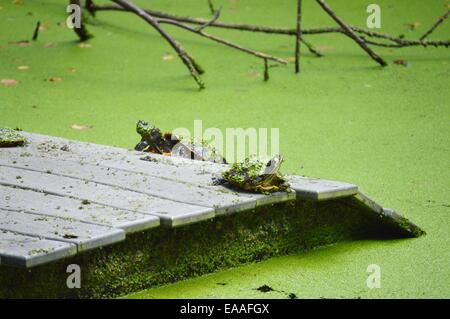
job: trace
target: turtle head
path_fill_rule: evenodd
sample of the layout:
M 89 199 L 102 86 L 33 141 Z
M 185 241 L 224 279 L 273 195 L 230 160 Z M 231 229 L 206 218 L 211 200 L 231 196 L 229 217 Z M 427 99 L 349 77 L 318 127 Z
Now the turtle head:
M 279 154 L 276 155 L 266 163 L 266 166 L 264 170 L 264 175 L 268 175 L 277 174 L 283 161 L 283 157 Z
M 159 145 L 164 142 L 164 138 L 162 133 L 160 129 L 142 120 L 139 120 L 136 125 L 136 131 L 141 137 L 141 141 L 135 146 L 135 150 L 142 151 L 147 148 L 154 149 L 159 149 Z
M 159 128 L 156 127 L 140 119 L 137 123 L 136 128 L 136 132 L 140 135 L 141 135 L 142 139 L 148 141 L 148 142 L 152 141 L 156 141 L 162 138 L 162 134 Z
M 142 120 L 139 120 L 136 125 L 136 132 L 143 137 L 148 135 L 153 128 L 154 127 L 150 125 L 146 122 Z

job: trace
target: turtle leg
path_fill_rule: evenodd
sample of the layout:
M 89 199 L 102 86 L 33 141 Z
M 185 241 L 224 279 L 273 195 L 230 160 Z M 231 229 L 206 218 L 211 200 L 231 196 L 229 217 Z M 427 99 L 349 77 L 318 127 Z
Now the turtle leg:
M 144 151 L 149 145 L 147 141 L 142 139 L 135 147 L 134 149 L 137 151 Z
M 269 186 L 257 185 L 256 187 L 255 185 L 255 190 L 263 194 L 269 194 L 279 189 L 274 186 L 270 185 Z

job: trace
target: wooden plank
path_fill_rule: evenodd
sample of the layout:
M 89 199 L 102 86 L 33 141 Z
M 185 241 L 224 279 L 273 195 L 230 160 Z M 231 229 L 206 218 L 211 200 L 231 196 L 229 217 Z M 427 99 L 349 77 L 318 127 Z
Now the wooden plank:
M 109 186 L 120 188 L 124 190 L 136 192 L 153 196 L 158 198 L 200 206 L 220 209 L 222 207 L 232 207 L 235 211 L 255 208 L 256 203 L 256 199 L 251 197 L 238 196 L 231 192 L 220 192 L 200 187 L 196 185 L 191 185 L 173 180 L 164 179 L 138 172 L 125 171 L 112 168 L 107 168 L 95 165 L 70 161 L 61 161 L 60 159 L 39 157 L 22 157 L 13 159 L 0 156 L 0 165 L 20 168 L 84 180 L 98 183 Z
M 123 229 L 127 233 L 137 232 L 159 226 L 159 217 L 118 209 L 102 205 L 92 203 L 84 204 L 79 200 L 71 198 L 58 196 L 30 190 L 4 186 L 0 186 L 0 208 L 18 211 L 25 211 L 43 215 L 66 218 Z
M 28 268 L 54 261 L 67 257 L 75 255 L 77 251 L 76 245 L 69 243 L 28 236 L 6 231 L 0 231 L 0 265 L 5 265 L 19 267 L 26 267 Z
M 52 173 L 78 177 L 79 165 L 90 167 L 83 178 L 87 178 L 110 185 L 117 185 L 128 189 L 133 185 L 133 190 L 142 192 L 159 197 L 215 208 L 216 214 L 233 213 L 238 211 L 250 209 L 263 205 L 295 199 L 295 193 L 281 192 L 269 195 L 240 192 L 218 185 L 213 185 L 213 177 L 218 176 L 228 166 L 212 163 L 208 163 L 180 158 L 173 158 L 151 154 L 147 155 L 139 152 L 130 152 L 123 149 L 106 147 L 101 145 L 69 141 L 56 138 L 48 138 L 38 135 L 28 135 L 30 143 L 27 147 L 23 148 L 10 149 L 0 154 L 4 164 L 22 167 L 26 166 L 42 171 L 54 163 L 43 164 L 49 158 L 58 159 L 57 166 L 51 169 Z M 142 156 L 150 156 L 154 161 L 141 161 Z M 141 187 L 137 184 L 142 184 L 142 174 L 145 174 L 146 182 Z M 176 189 L 176 192 L 167 191 Z M 71 166 L 71 172 L 67 172 Z M 62 151 L 63 146 L 66 151 Z
M 169 226 L 177 226 L 187 224 L 214 217 L 214 209 L 210 208 L 182 203 L 156 197 L 145 194 L 96 183 L 73 178 L 44 173 L 9 167 L 1 167 L 0 172 L 0 184 L 8 186 L 13 186 L 40 191 L 59 196 L 71 197 L 80 200 L 87 200 L 93 203 L 125 210 L 148 214 L 160 217 L 162 224 Z
M 230 192 L 237 196 L 260 199 L 262 204 L 267 196 L 267 195 L 237 192 L 218 185 L 213 185 L 213 177 L 220 177 L 221 173 L 230 167 L 229 166 L 210 162 L 195 161 L 187 159 L 126 150 L 126 149 L 95 144 L 82 142 L 73 141 L 31 133 L 23 133 L 31 142 L 24 148 L 5 149 L 4 153 L 10 158 L 16 159 L 20 157 L 37 156 L 57 158 L 62 160 L 73 161 L 122 170 L 129 172 L 141 173 L 169 180 L 174 180 L 178 182 L 218 191 L 219 192 Z M 152 161 L 145 161 L 141 159 L 148 156 Z M 293 196 L 285 196 L 290 200 Z M 280 194 L 275 194 L 274 197 L 279 197 Z M 269 198 L 268 203 L 273 202 Z M 60 150 L 65 147 L 66 151 Z
M 368 196 L 361 192 L 358 192 L 354 197 L 363 204 L 373 211 L 377 213 L 381 214 L 384 212 L 384 208 L 373 200 L 368 197 Z
M 196 161 L 183 158 L 171 157 L 155 154 L 139 152 L 117 147 L 70 140 L 57 137 L 49 136 L 34 133 L 20 132 L 30 141 L 29 146 L 38 148 L 39 151 L 53 156 L 60 157 L 72 153 L 72 156 L 83 157 L 87 160 L 94 158 L 98 160 L 118 159 L 123 160 L 138 160 L 144 156 L 149 156 L 158 163 L 180 167 L 189 167 L 210 172 L 221 168 L 226 169 L 228 165 L 219 164 L 210 162 Z M 63 146 L 66 151 L 60 150 Z
M 210 189 L 215 189 L 219 191 L 223 191 L 223 187 L 213 185 L 212 175 L 218 175 L 229 166 L 213 163 L 196 161 L 180 158 L 169 157 L 155 154 L 132 151 L 121 148 L 67 140 L 59 138 L 36 134 L 26 133 L 22 133 L 28 138 L 30 143 L 26 146 L 21 148 L 13 148 L 0 150 L 0 155 L 3 153 L 10 158 L 16 159 L 20 157 L 39 156 L 57 158 L 62 160 L 75 161 L 82 163 L 88 163 L 99 166 L 118 169 L 130 172 L 137 172 L 170 180 L 174 180 L 191 185 L 195 185 L 205 187 L 214 186 Z M 148 156 L 152 161 L 145 161 L 140 159 Z M 65 151 L 60 150 L 64 147 Z
M 290 184 L 292 189 L 296 191 L 298 199 L 317 200 L 319 201 L 352 196 L 358 193 L 358 187 L 352 184 L 341 182 L 327 180 L 310 178 L 298 176 L 286 176 Z
M 219 191 L 226 191 L 227 189 L 221 186 L 212 186 L 212 176 L 219 176 L 224 170 L 229 169 L 227 165 L 164 156 L 127 150 L 120 148 L 94 144 L 78 142 L 36 134 L 24 133 L 31 142 L 30 150 L 38 149 L 37 152 L 42 155 L 68 159 L 78 158 L 79 160 L 98 164 L 98 165 L 137 172 L 141 172 L 168 179 L 175 179 L 181 182 L 190 183 Z M 289 180 L 298 198 L 312 200 L 323 200 L 351 196 L 357 193 L 357 186 L 352 184 L 297 176 L 291 176 Z M 274 194 L 273 197 L 239 193 L 239 196 L 251 197 L 257 200 L 260 205 L 287 200 L 292 200 L 294 196 L 283 194 Z M 144 156 L 149 157 L 153 161 L 141 161 Z M 68 152 L 61 151 L 62 146 L 67 146 Z
M 70 243 L 76 244 L 78 252 L 115 243 L 125 239 L 125 233 L 123 230 L 109 227 L 90 224 L 68 219 L 53 217 L 21 212 L 11 211 L 0 209 L 0 230 L 4 230 L 12 232 L 16 232 L 23 235 L 38 237 Z

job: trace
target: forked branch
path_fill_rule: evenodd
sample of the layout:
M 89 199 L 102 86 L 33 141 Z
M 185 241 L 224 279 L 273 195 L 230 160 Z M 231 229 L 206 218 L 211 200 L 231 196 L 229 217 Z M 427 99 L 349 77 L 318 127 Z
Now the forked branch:
M 386 66 L 387 64 L 382 58 L 375 53 L 372 49 L 368 47 L 365 41 L 357 35 L 353 29 L 339 17 L 335 13 L 324 0 L 316 0 L 320 6 L 324 9 L 337 24 L 340 25 L 347 35 L 357 43 L 370 57 L 382 66 Z
M 395 48 L 400 48 L 404 46 L 433 46 L 438 47 L 442 46 L 447 47 L 450 45 L 450 40 L 431 41 L 409 40 L 383 33 L 365 29 L 356 26 L 348 25 L 354 32 L 368 36 L 385 39 L 400 44 Z M 208 26 L 213 27 L 220 28 L 243 31 L 291 36 L 296 36 L 296 28 L 273 27 L 257 25 L 234 23 L 227 23 L 220 21 L 215 21 Z M 211 21 L 202 18 L 182 16 L 150 9 L 145 9 L 145 11 L 153 15 L 154 17 L 170 19 L 180 22 L 198 25 L 202 25 Z M 306 45 L 303 35 L 317 35 L 331 33 L 339 33 L 343 34 L 346 32 L 340 27 L 317 27 L 313 28 L 302 28 L 302 43 Z M 90 12 L 105 11 L 124 11 L 124 9 L 115 5 L 92 5 Z M 372 45 L 384 46 L 384 44 L 375 43 Z
M 370 46 L 376 46 L 394 48 L 399 48 L 411 46 L 419 46 L 450 47 L 450 40 L 425 40 L 429 35 L 450 16 L 450 9 L 442 16 L 417 40 L 412 40 L 354 26 L 348 24 L 335 13 L 325 0 L 316 0 L 320 7 L 337 23 L 338 27 L 303 28 L 301 23 L 302 17 L 301 0 L 297 0 L 297 19 L 296 28 L 290 28 L 263 26 L 246 24 L 226 23 L 219 20 L 221 9 L 215 10 L 212 1 L 207 1 L 213 17 L 209 19 L 181 16 L 150 9 L 142 9 L 129 0 L 111 0 L 115 5 L 97 5 L 91 0 L 86 0 L 86 9 L 94 17 L 97 11 L 109 11 L 130 12 L 140 17 L 153 27 L 172 47 L 177 52 L 179 57 L 188 69 L 191 75 L 200 88 L 205 88 L 200 76 L 204 71 L 200 66 L 170 34 L 161 27 L 162 24 L 169 24 L 211 40 L 246 53 L 263 60 L 264 64 L 264 80 L 268 80 L 268 60 L 283 64 L 287 64 L 286 60 L 236 44 L 220 37 L 208 33 L 204 30 L 211 27 L 252 32 L 257 32 L 282 35 L 295 36 L 295 73 L 300 72 L 300 52 L 301 44 L 305 45 L 309 51 L 319 57 L 323 55 L 308 42 L 304 40 L 304 36 L 332 33 L 338 33 L 346 35 L 354 41 L 375 61 L 382 66 L 387 65 L 386 61 L 373 51 Z M 75 30 L 82 41 L 87 40 L 90 36 L 85 27 L 83 22 L 81 30 Z M 81 0 L 70 0 L 71 3 L 79 4 Z
M 448 18 L 450 14 L 450 10 L 448 10 L 445 14 L 438 19 L 430 28 L 430 29 L 421 36 L 419 40 L 423 40 L 429 36 L 436 28 Z

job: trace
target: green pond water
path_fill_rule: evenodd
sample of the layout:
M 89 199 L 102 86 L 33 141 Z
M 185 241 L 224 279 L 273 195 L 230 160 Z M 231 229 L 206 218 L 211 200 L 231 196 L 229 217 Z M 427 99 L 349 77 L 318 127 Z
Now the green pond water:
M 285 159 L 284 172 L 352 182 L 385 206 L 394 208 L 427 231 L 427 235 L 418 239 L 389 241 L 363 241 L 344 243 L 303 254 L 281 257 L 137 293 L 131 296 L 139 298 L 256 297 L 287 298 L 289 292 L 301 297 L 349 298 L 450 297 L 450 137 L 449 48 L 375 48 L 391 64 L 385 68 L 379 67 L 349 39 L 339 34 L 308 36 L 308 40 L 324 52 L 325 58 L 315 58 L 303 48 L 301 75 L 294 75 L 293 64 L 270 69 L 270 81 L 263 82 L 263 61 L 172 27 L 165 28 L 177 38 L 206 71 L 203 77 L 207 88 L 200 92 L 175 54 L 154 30 L 132 14 L 100 12 L 88 27 L 95 36 L 88 47 L 80 47 L 72 31 L 58 25 L 65 20 L 65 3 L 57 0 L 26 1 L 16 5 L 10 0 L 0 0 L 0 79 L 15 79 L 18 85 L 0 85 L 0 125 L 73 139 L 132 148 L 139 139 L 134 129 L 137 119 L 147 119 L 167 131 L 181 126 L 192 129 L 195 119 L 203 120 L 203 127 L 232 128 L 280 128 L 280 150 Z M 382 9 L 382 31 L 417 39 L 448 7 L 448 1 L 377 0 Z M 294 1 L 221 0 L 214 3 L 224 6 L 220 20 L 280 26 L 295 26 Z M 295 38 L 215 29 L 207 29 L 210 33 L 292 61 Z M 157 9 L 186 15 L 211 17 L 205 0 L 135 1 Z M 366 8 L 372 1 L 330 1 L 336 12 L 351 24 L 364 26 L 367 17 Z M 312 1 L 304 1 L 304 27 L 333 26 L 333 21 Z M 368 289 L 366 285 L 368 264 L 381 266 L 381 289 Z M 8 43 L 30 39 L 38 19 L 44 27 L 37 41 L 25 46 Z M 449 39 L 450 24 L 448 20 L 434 32 L 430 39 Z M 255 289 L 265 284 L 277 290 L 265 293 Z M 410 66 L 394 65 L 393 60 L 406 60 Z

